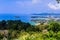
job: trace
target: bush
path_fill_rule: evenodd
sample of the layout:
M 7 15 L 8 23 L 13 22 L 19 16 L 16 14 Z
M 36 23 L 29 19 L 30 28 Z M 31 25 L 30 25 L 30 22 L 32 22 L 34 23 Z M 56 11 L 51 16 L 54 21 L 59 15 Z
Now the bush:
M 60 24 L 56 22 L 53 22 L 49 24 L 49 28 L 47 29 L 54 31 L 52 32 L 56 32 L 60 31 Z

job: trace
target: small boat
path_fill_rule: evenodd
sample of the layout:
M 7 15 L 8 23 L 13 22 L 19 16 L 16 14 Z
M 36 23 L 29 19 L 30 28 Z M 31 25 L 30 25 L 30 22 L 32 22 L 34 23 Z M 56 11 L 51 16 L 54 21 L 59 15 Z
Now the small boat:
M 18 16 L 13 16 L 16 18 L 21 18 Z

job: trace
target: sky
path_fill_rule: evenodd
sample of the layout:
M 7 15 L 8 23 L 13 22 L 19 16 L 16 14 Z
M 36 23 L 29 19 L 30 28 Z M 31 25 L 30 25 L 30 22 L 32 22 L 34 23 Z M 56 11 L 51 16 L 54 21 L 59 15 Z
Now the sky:
M 39 13 L 60 13 L 60 4 L 57 4 L 56 0 L 0 0 L 0 14 L 6 14 L 6 13 L 10 14 L 8 13 L 13 14 L 26 14 Z
M 55 1 L 57 0 L 0 0 L 0 20 L 2 20 L 6 19 L 4 20 L 9 19 L 16 19 L 12 17 L 16 15 L 16 14 L 20 16 L 22 17 L 20 19 L 23 21 L 28 22 L 26 21 L 30 20 L 30 14 L 39 13 L 37 14 L 42 13 L 60 13 L 60 2 L 59 4 Z M 14 14 L 14 15 L 13 16 L 13 14 Z M 29 14 L 29 15 L 28 16 L 28 14 Z

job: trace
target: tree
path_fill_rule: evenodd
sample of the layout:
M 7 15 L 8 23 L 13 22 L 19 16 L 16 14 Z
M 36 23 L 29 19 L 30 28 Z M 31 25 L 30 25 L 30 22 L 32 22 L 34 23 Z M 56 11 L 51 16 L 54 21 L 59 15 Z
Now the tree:
M 6 21 L 4 20 L 3 19 L 0 23 L 1 29 L 6 29 Z
M 49 26 L 49 29 L 55 32 L 56 32 L 60 31 L 60 24 L 56 22 L 51 22 Z
M 59 2 L 60 4 L 60 0 L 56 0 L 58 4 Z

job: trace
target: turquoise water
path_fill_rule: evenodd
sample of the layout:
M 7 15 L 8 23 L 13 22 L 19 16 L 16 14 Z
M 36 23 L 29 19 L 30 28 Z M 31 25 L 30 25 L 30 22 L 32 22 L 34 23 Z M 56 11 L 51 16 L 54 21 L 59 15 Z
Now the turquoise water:
M 30 17 L 27 15 L 22 15 L 10 14 L 0 14 L 0 20 L 20 20 L 25 22 L 29 22 Z M 15 16 L 19 16 L 19 18 L 15 18 Z
M 30 21 L 31 20 L 31 16 L 33 15 L 35 15 L 39 16 L 37 15 L 41 16 L 45 16 L 50 15 L 54 16 L 55 15 L 56 17 L 60 17 L 60 14 L 55 13 L 57 14 L 52 14 L 53 13 L 49 14 L 45 13 L 36 14 L 15 14 L 11 13 L 13 14 L 0 14 L 0 20 L 20 20 L 24 22 L 28 22 L 32 24 L 36 24 L 35 23 Z M 15 18 L 14 16 L 19 16 L 19 18 Z

